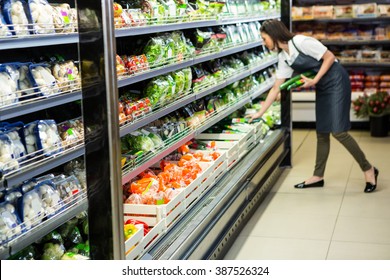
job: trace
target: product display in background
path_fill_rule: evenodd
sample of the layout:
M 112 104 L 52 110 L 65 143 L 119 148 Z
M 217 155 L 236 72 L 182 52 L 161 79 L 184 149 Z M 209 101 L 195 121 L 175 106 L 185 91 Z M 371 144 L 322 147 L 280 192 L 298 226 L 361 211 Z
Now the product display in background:
M 35 36 L 58 33 L 72 33 L 76 31 L 77 27 L 77 11 L 68 4 L 52 4 L 45 0 L 4 0 L 0 8 L 0 37 L 18 37 Z

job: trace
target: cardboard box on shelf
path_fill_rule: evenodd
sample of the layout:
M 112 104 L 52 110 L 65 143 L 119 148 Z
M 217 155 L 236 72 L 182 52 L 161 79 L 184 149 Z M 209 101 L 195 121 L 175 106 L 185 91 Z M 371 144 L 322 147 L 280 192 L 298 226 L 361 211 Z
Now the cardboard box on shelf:
M 299 7 L 293 6 L 291 11 L 293 20 L 308 20 L 313 19 L 313 10 L 311 6 L 309 7 Z
M 377 8 L 377 4 L 375 3 L 368 3 L 366 4 L 355 4 L 354 7 L 354 13 L 356 18 L 366 18 L 377 17 L 378 13 Z
M 325 18 L 326 19 L 330 19 L 334 18 L 334 7 L 333 5 L 329 5 L 325 6 L 321 5 L 322 6 L 313 6 L 313 17 L 316 19 L 321 19 Z
M 334 17 L 337 18 L 354 18 L 353 5 L 335 5 L 334 8 Z

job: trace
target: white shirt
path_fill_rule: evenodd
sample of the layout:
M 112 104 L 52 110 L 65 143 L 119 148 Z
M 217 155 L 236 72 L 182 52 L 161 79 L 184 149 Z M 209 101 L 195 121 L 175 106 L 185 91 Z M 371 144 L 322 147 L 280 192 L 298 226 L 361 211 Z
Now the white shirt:
M 299 50 L 303 53 L 312 57 L 319 61 L 323 56 L 327 50 L 327 47 L 322 44 L 321 42 L 314 38 L 302 35 L 296 35 L 293 39 L 295 44 Z M 294 71 L 294 70 L 289 66 L 293 64 L 299 53 L 293 44 L 291 39 L 288 43 L 288 47 L 290 54 L 283 50 L 278 54 L 278 64 L 276 72 L 276 78 L 281 79 L 290 79 Z

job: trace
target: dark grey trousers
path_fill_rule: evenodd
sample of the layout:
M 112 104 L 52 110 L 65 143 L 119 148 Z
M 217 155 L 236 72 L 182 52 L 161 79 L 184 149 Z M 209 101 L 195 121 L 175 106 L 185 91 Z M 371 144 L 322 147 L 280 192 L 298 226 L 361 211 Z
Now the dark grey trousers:
M 358 163 L 360 167 L 363 172 L 369 170 L 372 166 L 367 160 L 363 152 L 356 141 L 354 139 L 348 132 L 342 132 L 340 133 L 332 133 L 332 136 L 336 139 L 345 147 Z M 325 172 L 326 165 L 329 154 L 330 148 L 330 133 L 317 133 L 317 148 L 315 169 L 313 175 L 316 176 L 323 177 Z

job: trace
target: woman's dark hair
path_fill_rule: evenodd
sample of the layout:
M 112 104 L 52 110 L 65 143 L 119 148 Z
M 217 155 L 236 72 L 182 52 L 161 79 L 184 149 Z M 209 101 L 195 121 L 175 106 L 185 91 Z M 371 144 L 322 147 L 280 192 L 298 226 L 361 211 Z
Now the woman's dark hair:
M 286 43 L 293 38 L 294 34 L 290 32 L 287 28 L 281 21 L 274 19 L 270 20 L 267 20 L 262 23 L 260 30 L 260 32 L 268 34 L 271 38 L 276 46 L 277 46 L 277 42 Z

